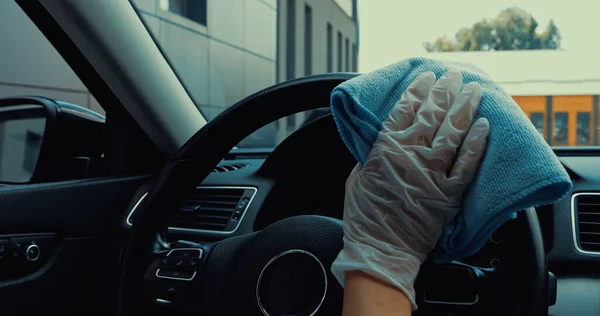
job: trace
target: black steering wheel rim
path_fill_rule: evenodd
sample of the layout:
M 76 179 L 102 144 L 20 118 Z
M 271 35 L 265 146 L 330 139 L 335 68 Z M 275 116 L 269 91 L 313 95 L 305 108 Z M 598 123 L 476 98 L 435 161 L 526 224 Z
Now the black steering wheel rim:
M 142 280 L 155 249 L 156 234 L 166 229 L 170 211 L 177 209 L 178 203 L 209 175 L 212 170 L 228 152 L 248 135 L 265 125 L 283 117 L 297 113 L 327 106 L 331 91 L 339 84 L 358 75 L 349 73 L 338 73 L 312 76 L 293 80 L 270 87 L 251 95 L 225 110 L 196 133 L 176 154 L 160 173 L 142 205 L 137 210 L 135 219 L 122 258 L 119 283 L 117 308 L 119 315 L 132 315 L 138 303 L 133 294 L 142 285 Z M 543 305 L 547 313 L 547 272 L 541 232 L 534 213 L 528 212 L 526 228 L 532 240 L 532 253 L 529 263 L 531 275 L 535 276 L 531 291 L 527 293 L 533 307 L 527 315 L 544 315 Z M 542 289 L 545 282 L 546 292 Z

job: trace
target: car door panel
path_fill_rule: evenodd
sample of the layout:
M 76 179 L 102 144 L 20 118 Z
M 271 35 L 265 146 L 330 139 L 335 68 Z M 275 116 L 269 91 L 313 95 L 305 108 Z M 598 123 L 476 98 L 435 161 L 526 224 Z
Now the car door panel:
M 51 257 L 42 268 L 29 275 L 19 278 L 0 281 L 0 294 L 5 302 L 11 302 L 4 306 L 11 309 L 7 311 L 7 315 L 34 315 L 38 314 L 53 315 L 89 315 L 97 314 L 93 306 L 98 305 L 99 289 L 105 290 L 106 286 L 101 279 L 106 275 L 103 271 L 103 261 L 98 250 L 102 248 L 102 238 L 93 238 L 72 238 L 62 239 Z M 6 266 L 4 270 L 8 270 L 12 267 Z
M 129 177 L 123 178 L 78 180 L 65 182 L 7 187 L 0 189 L 0 248 L 4 239 L 8 248 L 0 262 L 0 296 L 5 303 L 0 308 L 0 314 L 5 314 L 86 315 L 103 315 L 112 314 L 113 298 L 108 296 L 114 293 L 122 241 L 119 223 L 130 206 L 130 201 L 147 177 Z M 30 262 L 23 257 L 25 246 L 35 243 L 42 255 L 38 261 Z M 18 259 L 10 256 L 16 240 L 21 242 Z
M 98 237 L 106 233 L 106 228 L 118 222 L 117 217 L 122 216 L 135 192 L 147 177 L 131 177 L 129 178 L 66 181 L 58 183 L 50 183 L 12 187 L 5 187 L 0 190 L 0 234 L 17 233 L 40 233 L 49 232 L 58 233 L 64 237 Z

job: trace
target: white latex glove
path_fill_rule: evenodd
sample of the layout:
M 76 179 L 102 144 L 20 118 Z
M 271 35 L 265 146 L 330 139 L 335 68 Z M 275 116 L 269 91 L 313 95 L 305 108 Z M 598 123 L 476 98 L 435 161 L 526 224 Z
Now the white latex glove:
M 461 209 L 463 194 L 477 172 L 487 145 L 490 124 L 483 117 L 472 123 L 481 99 L 481 86 L 477 83 L 468 83 L 461 91 L 462 75 L 457 71 L 450 71 L 436 81 L 434 73 L 422 73 L 404 93 L 385 122 L 364 166 L 357 165 L 347 179 L 344 209 L 344 248 L 333 263 L 331 270 L 340 283 L 344 286 L 344 271 L 360 270 L 403 291 L 416 309 L 414 285 L 421 264 L 436 244 L 443 228 Z

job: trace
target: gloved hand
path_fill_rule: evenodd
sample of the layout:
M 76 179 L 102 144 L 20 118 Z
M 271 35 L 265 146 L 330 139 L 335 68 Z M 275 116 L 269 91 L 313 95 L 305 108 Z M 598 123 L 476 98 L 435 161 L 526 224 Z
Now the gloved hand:
M 437 80 L 432 72 L 421 74 L 405 91 L 385 122 L 364 166 L 357 165 L 351 173 L 346 183 L 344 211 L 344 248 L 333 263 L 331 270 L 340 283 L 344 286 L 344 272 L 355 270 L 361 271 L 402 290 L 411 301 L 413 310 L 417 308 L 415 301 L 414 283 L 421 264 L 436 244 L 444 226 L 460 211 L 464 192 L 476 174 L 487 145 L 490 124 L 483 117 L 472 124 L 481 99 L 481 89 L 478 83 L 468 83 L 461 91 L 462 75 L 457 71 L 450 71 Z

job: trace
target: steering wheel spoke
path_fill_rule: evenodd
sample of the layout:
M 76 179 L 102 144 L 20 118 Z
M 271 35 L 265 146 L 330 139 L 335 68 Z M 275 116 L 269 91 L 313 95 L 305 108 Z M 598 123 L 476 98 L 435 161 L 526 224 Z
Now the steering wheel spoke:
M 191 247 L 173 248 L 157 253 L 146 271 L 144 278 L 144 289 L 143 294 L 149 301 L 153 301 L 156 305 L 165 307 L 196 311 L 200 309 L 198 297 L 201 291 L 203 274 L 207 261 L 208 254 L 210 250 L 216 244 L 205 244 L 198 247 Z

